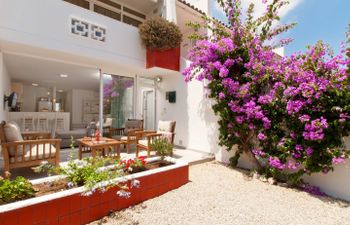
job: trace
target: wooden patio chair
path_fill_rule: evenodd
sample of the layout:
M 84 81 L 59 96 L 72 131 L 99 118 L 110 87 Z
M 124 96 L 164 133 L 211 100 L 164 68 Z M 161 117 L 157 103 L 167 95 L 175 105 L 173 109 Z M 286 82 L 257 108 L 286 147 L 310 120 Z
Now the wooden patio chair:
M 129 119 L 125 122 L 125 126 L 122 128 L 110 128 L 110 137 L 117 140 L 122 141 L 126 144 L 124 144 L 127 150 L 128 155 L 130 151 L 130 147 L 132 144 L 136 145 L 137 143 L 137 139 L 135 133 L 135 132 L 144 130 L 143 129 L 143 120 L 141 119 Z
M 147 156 L 149 157 L 152 150 L 151 143 L 156 139 L 162 138 L 166 138 L 169 142 L 169 143 L 174 144 L 175 133 L 176 121 L 162 121 L 160 120 L 158 124 L 158 130 L 156 131 L 149 130 L 147 131 L 139 131 L 135 132 L 137 140 L 136 153 L 136 157 L 138 157 L 139 151 L 139 149 L 143 149 L 147 151 Z M 171 153 L 171 157 L 173 155 L 172 151 Z
M 56 166 L 60 165 L 59 164 L 60 139 L 51 139 L 51 134 L 48 132 L 27 132 L 21 133 L 19 128 L 17 124 L 13 122 L 7 123 L 4 121 L 0 123 L 0 138 L 2 151 L 4 162 L 4 176 L 7 177 L 11 169 L 17 168 L 34 166 L 39 165 L 42 161 L 46 161 Z

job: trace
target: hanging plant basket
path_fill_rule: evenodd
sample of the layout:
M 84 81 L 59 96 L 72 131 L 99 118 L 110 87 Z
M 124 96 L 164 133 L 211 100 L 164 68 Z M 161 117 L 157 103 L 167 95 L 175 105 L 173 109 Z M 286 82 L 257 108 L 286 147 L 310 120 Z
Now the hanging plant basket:
M 148 19 L 140 25 L 139 30 L 140 37 L 143 43 L 147 50 L 146 57 L 146 68 L 158 67 L 172 70 L 179 71 L 180 67 L 180 47 L 182 40 L 182 34 L 179 28 L 175 23 L 167 21 L 167 20 L 161 17 L 153 17 Z
M 180 67 L 180 47 L 176 48 L 174 48 L 162 51 L 160 50 L 147 50 L 146 61 L 146 67 L 147 69 L 155 67 L 158 67 L 176 71 L 179 71 Z

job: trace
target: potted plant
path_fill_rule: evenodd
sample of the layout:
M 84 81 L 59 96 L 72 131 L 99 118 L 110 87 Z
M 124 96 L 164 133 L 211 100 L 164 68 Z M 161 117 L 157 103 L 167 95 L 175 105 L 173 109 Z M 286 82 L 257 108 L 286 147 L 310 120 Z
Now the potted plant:
M 152 148 L 160 158 L 159 166 L 164 166 L 170 164 L 164 160 L 166 156 L 172 155 L 173 147 L 174 146 L 170 143 L 168 141 L 166 138 L 158 138 L 160 139 L 155 139 L 151 145 Z
M 159 67 L 179 71 L 180 65 L 179 58 L 180 60 L 180 45 L 182 41 L 182 34 L 179 28 L 175 23 L 167 21 L 167 20 L 161 17 L 153 17 L 144 21 L 139 27 L 139 32 L 142 42 L 147 49 L 146 62 L 146 68 Z

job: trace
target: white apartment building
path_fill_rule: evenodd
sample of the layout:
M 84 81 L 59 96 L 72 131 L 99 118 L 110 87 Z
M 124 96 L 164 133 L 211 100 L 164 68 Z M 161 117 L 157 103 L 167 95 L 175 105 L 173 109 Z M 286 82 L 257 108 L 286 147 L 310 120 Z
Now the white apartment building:
M 177 121 L 176 128 L 175 145 L 197 151 L 214 154 L 217 160 L 227 162 L 231 154 L 218 145 L 218 130 L 217 119 L 211 108 L 211 100 L 206 97 L 205 83 L 196 81 L 186 84 L 180 72 L 189 63 L 186 58 L 187 52 L 192 43 L 186 38 L 191 31 L 185 24 L 190 21 L 200 21 L 203 14 L 210 14 L 209 0 L 191 1 L 195 6 L 183 0 L 0 0 L 0 120 L 18 120 L 26 114 L 31 114 L 43 111 L 49 115 L 49 109 L 41 108 L 42 102 L 50 102 L 58 103 L 58 109 L 66 119 L 64 128 L 69 130 L 82 127 L 92 120 L 99 120 L 102 114 L 107 115 L 112 109 L 106 107 L 103 92 L 104 82 L 112 77 L 131 83 L 122 91 L 124 100 L 121 104 L 123 118 L 144 118 L 146 129 L 156 129 L 158 120 L 173 120 Z M 181 46 L 180 70 L 176 71 L 158 67 L 146 68 L 146 49 L 141 43 L 137 26 L 147 18 L 156 15 L 162 16 L 178 24 L 185 38 Z M 324 175 L 317 175 L 309 180 L 318 185 L 326 192 L 350 200 L 349 183 L 349 173 L 347 164 L 338 166 L 335 173 Z M 20 105 L 16 112 L 10 112 L 3 99 L 13 91 L 18 92 Z M 169 102 L 166 96 L 168 92 L 176 92 L 176 102 Z M 341 182 L 345 185 L 334 185 Z

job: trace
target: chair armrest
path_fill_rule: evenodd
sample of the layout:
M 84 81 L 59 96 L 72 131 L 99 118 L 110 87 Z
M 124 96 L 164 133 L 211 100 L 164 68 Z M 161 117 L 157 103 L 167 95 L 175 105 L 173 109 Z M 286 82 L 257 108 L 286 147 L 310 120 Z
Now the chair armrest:
M 109 132 L 110 137 L 112 137 L 116 135 L 123 135 L 125 131 L 125 128 L 114 128 L 110 127 Z
M 135 136 L 136 134 L 136 132 L 142 132 L 143 130 L 139 128 L 135 128 L 137 129 L 129 129 L 128 131 L 128 135 L 126 136 Z
M 3 143 L 0 145 L 8 147 L 13 147 L 23 145 L 31 145 L 48 144 L 53 144 L 60 143 L 61 141 L 61 139 L 41 139 L 37 140 L 26 140 L 22 141 L 10 142 Z
M 47 139 L 51 139 L 51 133 L 49 132 L 36 132 L 31 131 L 27 132 L 23 132 L 21 133 L 24 140 L 30 140 Z
M 135 135 L 137 139 L 142 139 L 140 138 L 147 137 L 145 136 L 149 134 L 153 134 L 157 133 L 157 131 L 151 130 L 144 130 L 142 131 L 135 131 Z
M 146 134 L 146 137 L 151 137 L 149 138 L 155 137 L 159 137 L 163 135 L 159 133 L 149 133 L 151 134 Z

